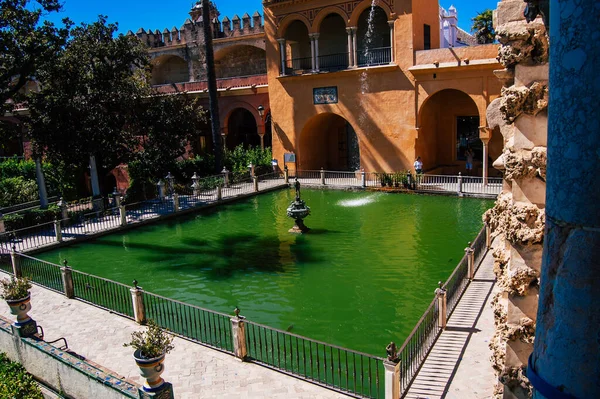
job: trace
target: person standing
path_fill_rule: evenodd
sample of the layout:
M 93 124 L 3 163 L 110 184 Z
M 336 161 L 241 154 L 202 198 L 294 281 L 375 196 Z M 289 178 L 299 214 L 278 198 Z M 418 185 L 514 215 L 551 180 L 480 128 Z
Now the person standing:
M 470 146 L 469 148 L 468 146 L 466 153 L 465 152 L 466 160 L 466 166 L 467 174 L 471 174 L 471 172 L 473 168 L 473 163 L 474 153 Z
M 420 156 L 417 156 L 416 161 L 415 159 L 414 165 L 415 173 L 418 175 L 422 174 L 423 164 Z

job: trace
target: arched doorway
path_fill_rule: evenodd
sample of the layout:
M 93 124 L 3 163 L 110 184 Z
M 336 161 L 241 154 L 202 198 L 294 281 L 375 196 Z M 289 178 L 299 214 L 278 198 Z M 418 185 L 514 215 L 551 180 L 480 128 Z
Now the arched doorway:
M 330 113 L 324 113 L 316 116 L 307 122 L 300 136 L 298 154 L 298 168 L 305 170 L 316 170 L 322 167 L 328 170 L 347 171 L 360 170 L 360 152 L 357 136 L 352 126 L 341 116 Z
M 419 115 L 419 132 L 415 147 L 415 155 L 421 157 L 426 171 L 438 168 L 436 173 L 449 174 L 456 174 L 460 172 L 465 172 L 466 154 L 468 148 L 473 149 L 475 164 L 474 173 L 480 167 L 483 155 L 483 144 L 479 136 L 479 130 L 480 122 L 478 109 L 473 99 L 467 94 L 461 91 L 453 89 L 447 89 L 438 92 L 428 98 L 422 106 Z
M 250 146 L 255 147 L 260 145 L 260 137 L 258 134 L 258 130 L 257 123 L 253 114 L 248 110 L 244 108 L 237 108 L 231 112 L 228 121 L 226 143 L 226 148 L 233 151 L 237 146 L 242 145 L 246 148 Z
M 218 79 L 266 74 L 267 70 L 266 61 L 266 51 L 255 46 L 245 45 L 235 45 L 224 48 L 215 54 L 215 65 L 216 75 Z

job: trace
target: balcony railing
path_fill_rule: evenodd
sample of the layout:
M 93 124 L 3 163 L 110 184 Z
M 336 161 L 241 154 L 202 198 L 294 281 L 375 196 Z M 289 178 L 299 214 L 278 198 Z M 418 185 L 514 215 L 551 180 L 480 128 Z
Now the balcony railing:
M 348 53 L 340 53 L 336 54 L 324 55 L 319 56 L 319 70 L 324 71 L 335 71 L 347 69 L 349 65 L 348 60 Z
M 358 67 L 383 65 L 391 63 L 392 59 L 391 47 L 382 47 L 380 48 L 374 48 L 367 51 L 363 50 L 358 53 Z
M 312 71 L 312 57 L 301 57 L 299 58 L 294 58 L 287 60 L 286 65 L 286 74 L 290 74 L 307 72 Z
M 238 88 L 245 88 L 263 85 L 267 85 L 268 83 L 266 74 L 259 74 L 261 75 L 242 76 L 238 77 L 218 78 L 217 81 L 217 88 L 223 90 Z M 199 91 L 208 90 L 208 81 L 199 81 L 197 82 L 187 82 L 157 85 L 153 87 L 155 91 L 160 94 L 166 94 L 180 92 Z

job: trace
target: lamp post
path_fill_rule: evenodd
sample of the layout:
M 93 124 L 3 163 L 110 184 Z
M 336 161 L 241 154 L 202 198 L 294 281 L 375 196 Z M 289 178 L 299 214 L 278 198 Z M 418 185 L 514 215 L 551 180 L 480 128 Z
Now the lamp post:
M 261 120 L 261 122 L 259 126 L 258 133 L 260 137 L 261 145 L 261 149 L 264 150 L 264 144 L 265 126 L 265 122 L 263 119 L 265 111 L 264 107 L 260 104 L 257 109 L 258 112 Z

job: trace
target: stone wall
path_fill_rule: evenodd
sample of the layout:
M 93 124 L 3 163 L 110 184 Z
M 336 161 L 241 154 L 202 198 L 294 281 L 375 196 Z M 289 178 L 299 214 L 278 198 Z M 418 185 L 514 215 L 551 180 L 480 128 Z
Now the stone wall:
M 497 35 L 500 42 L 499 60 L 505 69 L 494 72 L 504 85 L 501 98 L 494 100 L 487 109 L 488 127 L 500 131 L 504 140 L 503 154 L 494 162 L 494 167 L 504 171 L 504 189 L 493 208 L 484 215 L 484 219 L 504 244 L 494 252 L 496 273 L 501 291 L 493 300 L 496 332 L 490 344 L 493 353 L 492 362 L 499 379 L 495 392 L 496 397 L 513 398 L 529 398 L 532 394 L 531 386 L 525 375 L 528 358 L 533 349 L 539 289 L 539 282 L 545 221 L 548 78 L 548 37 L 541 17 L 530 23 L 525 22 L 524 12 L 526 4 L 521 0 L 502 0 L 494 16 Z

